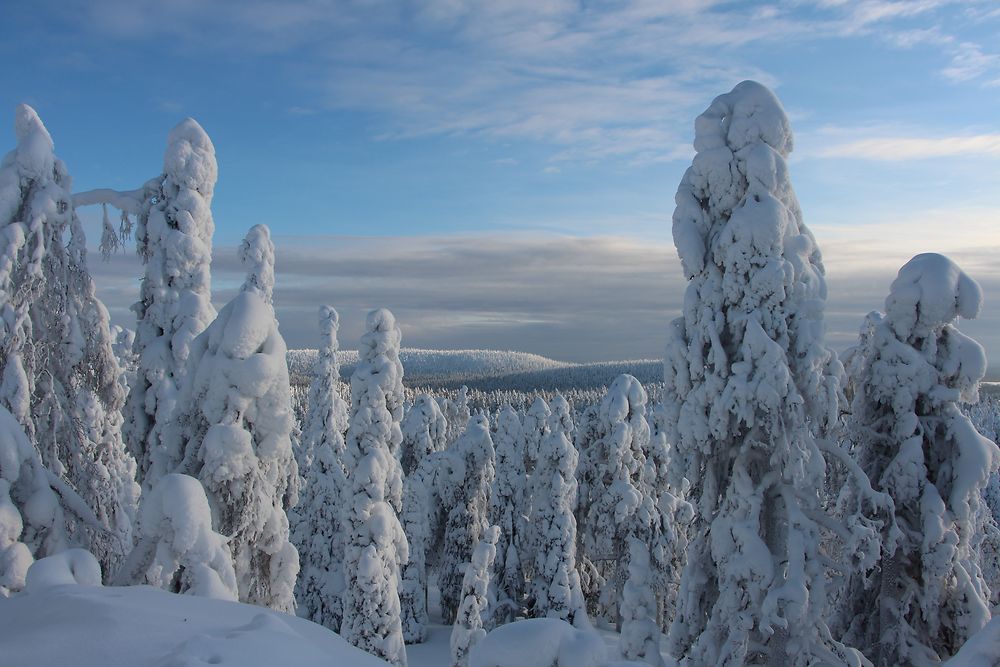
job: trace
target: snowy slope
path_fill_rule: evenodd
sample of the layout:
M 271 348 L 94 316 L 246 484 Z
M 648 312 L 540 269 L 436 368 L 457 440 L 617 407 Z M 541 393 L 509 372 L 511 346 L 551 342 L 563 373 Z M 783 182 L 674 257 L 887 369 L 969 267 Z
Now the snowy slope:
M 644 383 L 662 381 L 662 362 L 658 360 L 638 360 L 583 363 L 568 363 L 525 352 L 489 350 L 441 350 L 403 349 L 400 354 L 406 385 L 412 387 L 457 388 L 464 384 L 473 389 L 552 390 L 585 389 L 607 386 L 621 373 L 631 373 Z M 297 349 L 288 351 L 289 370 L 293 383 L 307 384 L 316 358 L 316 349 Z M 342 379 L 349 378 L 357 362 L 357 351 L 343 350 L 338 352 Z
M 336 667 L 385 667 L 386 663 L 356 649 L 334 633 L 303 619 L 253 606 L 186 595 L 175 595 L 148 586 L 118 587 L 62 585 L 22 594 L 9 599 L 0 599 L 0 664 L 14 666 L 43 665 L 73 665 L 80 667 L 191 667 L 208 664 L 238 667 L 271 667 L 282 665 Z

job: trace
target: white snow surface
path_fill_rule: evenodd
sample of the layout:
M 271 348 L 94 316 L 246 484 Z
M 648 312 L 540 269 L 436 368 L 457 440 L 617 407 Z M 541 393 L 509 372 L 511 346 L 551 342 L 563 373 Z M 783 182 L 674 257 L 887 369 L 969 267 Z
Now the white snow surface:
M 73 665 L 77 667 L 192 667 L 210 664 L 239 667 L 272 667 L 279 664 L 300 667 L 385 667 L 386 663 L 355 648 L 330 630 L 293 616 L 245 604 L 169 593 L 147 586 L 117 587 L 57 585 L 15 596 L 0 603 L 0 661 L 5 665 Z
M 1000 664 L 1000 616 L 993 618 L 990 622 L 968 640 L 954 657 L 944 662 L 941 667 L 981 667 L 994 666 Z
M 596 667 L 605 663 L 606 649 L 602 637 L 590 630 L 579 630 L 562 620 L 551 618 L 522 620 L 502 626 L 491 632 L 472 648 L 468 667 Z

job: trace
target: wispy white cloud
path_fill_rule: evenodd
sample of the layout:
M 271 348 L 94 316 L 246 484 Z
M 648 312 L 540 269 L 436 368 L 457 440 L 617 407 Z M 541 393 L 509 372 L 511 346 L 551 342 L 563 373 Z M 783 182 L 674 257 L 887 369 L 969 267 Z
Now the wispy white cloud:
M 941 137 L 899 136 L 875 136 L 849 141 L 835 142 L 817 150 L 814 154 L 821 157 L 851 158 L 882 161 L 900 161 L 935 158 L 963 156 L 977 156 L 1000 157 L 1000 133 Z
M 746 56 L 750 48 L 859 37 L 874 39 L 899 49 L 925 45 L 941 51 L 943 75 L 954 82 L 991 81 L 999 58 L 972 41 L 958 40 L 940 25 L 942 17 L 967 4 L 961 0 L 791 0 L 764 5 L 697 0 L 628 0 L 614 4 L 582 5 L 575 0 L 514 0 L 490 3 L 443 0 L 409 3 L 392 0 L 291 0 L 287 2 L 221 0 L 217 2 L 138 0 L 82 0 L 77 12 L 89 27 L 121 39 L 159 39 L 165 48 L 232 59 L 283 54 L 307 55 L 288 59 L 288 72 L 314 99 L 302 103 L 302 109 L 359 110 L 376 114 L 375 132 L 384 139 L 437 135 L 468 135 L 503 141 L 524 140 L 552 145 L 554 160 L 622 160 L 639 164 L 689 158 L 690 120 L 713 96 L 747 77 L 775 86 L 781 82 Z M 911 23 L 916 17 L 925 21 L 919 28 Z
M 991 80 L 986 83 L 992 83 L 992 76 L 1000 72 L 1000 53 L 987 53 L 981 45 L 970 42 L 961 42 L 952 51 L 951 63 L 942 70 L 942 74 L 949 79 L 956 82 L 964 82 L 991 75 Z

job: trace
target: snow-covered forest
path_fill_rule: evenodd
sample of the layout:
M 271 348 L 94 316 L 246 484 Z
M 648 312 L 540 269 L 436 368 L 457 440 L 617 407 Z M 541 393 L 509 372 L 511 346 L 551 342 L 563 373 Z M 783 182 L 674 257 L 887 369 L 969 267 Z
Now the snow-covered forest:
M 395 315 L 374 303 L 359 340 L 341 341 L 335 290 L 317 312 L 320 349 L 288 351 L 275 312 L 275 245 L 263 224 L 249 229 L 238 251 L 246 276 L 238 294 L 217 311 L 212 304 L 213 193 L 219 169 L 212 140 L 195 120 L 186 119 L 167 134 L 162 172 L 128 190 L 73 191 L 70 173 L 36 111 L 22 104 L 14 117 L 16 143 L 0 165 L 0 664 L 259 665 L 363 665 L 497 667 L 626 665 L 857 667 L 1000 665 L 1000 623 L 990 620 L 1000 597 L 1000 395 L 984 384 L 986 352 L 957 325 L 979 314 L 985 296 L 975 279 L 942 254 L 922 253 L 903 265 L 885 293 L 884 309 L 859 319 L 856 345 L 842 353 L 824 341 L 825 272 L 821 253 L 792 187 L 792 130 L 781 103 L 765 86 L 747 80 L 714 100 L 695 121 L 694 158 L 677 189 L 672 232 L 687 284 L 682 312 L 664 327 L 664 359 L 580 365 L 510 352 L 406 350 Z M 144 264 L 131 328 L 113 327 L 89 271 L 82 208 L 101 207 L 103 235 L 88 242 L 105 254 L 136 251 Z

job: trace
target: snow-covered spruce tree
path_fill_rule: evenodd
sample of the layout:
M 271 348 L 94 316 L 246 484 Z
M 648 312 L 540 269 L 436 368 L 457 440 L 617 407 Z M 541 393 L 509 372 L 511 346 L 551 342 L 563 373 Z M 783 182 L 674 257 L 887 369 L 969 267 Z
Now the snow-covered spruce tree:
M 215 319 L 216 313 L 211 303 L 210 286 L 211 243 L 214 226 L 210 207 L 217 176 L 217 166 L 213 144 L 199 124 L 189 117 L 168 134 L 163 173 L 144 185 L 136 230 L 137 250 L 145 265 L 145 273 L 141 283 L 139 301 L 132 306 L 138 319 L 134 347 L 139 360 L 136 380 L 130 391 L 126 408 L 125 440 L 139 464 L 139 478 L 145 488 L 151 488 L 161 476 L 175 470 L 183 455 L 181 439 L 167 432 L 175 428 L 180 390 L 183 384 L 193 341 Z
M 122 407 L 126 399 L 112 345 L 108 313 L 98 298 L 87 266 L 85 234 L 72 206 L 71 179 L 64 164 L 55 156 L 52 139 L 34 111 L 24 104 L 17 108 L 15 122 L 17 146 L 0 161 L 0 307 L 2 311 L 0 401 L 20 423 L 38 451 L 43 465 L 70 487 L 97 516 L 97 526 L 70 520 L 66 527 L 70 540 L 91 550 L 106 573 L 114 570 L 131 544 L 139 488 L 135 481 L 135 462 L 126 451 L 121 438 Z
M 402 434 L 401 463 L 404 473 L 402 508 L 400 518 L 409 547 L 409 559 L 403 567 L 399 592 L 401 608 L 402 633 L 407 643 L 422 642 L 426 637 L 426 625 L 428 621 L 426 593 L 427 585 L 427 551 L 431 538 L 431 489 L 434 474 L 432 455 L 444 445 L 447 428 L 447 422 L 436 401 L 427 394 L 419 394 L 406 414 L 401 424 Z
M 959 408 L 959 402 L 974 402 L 986 365 L 984 349 L 953 326 L 957 317 L 976 318 L 983 302 L 980 287 L 947 257 L 927 252 L 911 259 L 898 273 L 885 304 L 885 314 L 869 314 L 850 364 L 853 398 L 848 432 L 855 456 L 875 487 L 891 496 L 895 503 L 894 521 L 885 528 L 885 550 L 880 567 L 869 578 L 856 577 L 844 611 L 849 627 L 848 637 L 864 649 L 877 666 L 935 664 L 955 654 L 965 641 L 989 620 L 989 591 L 979 569 L 977 547 L 983 536 L 982 491 L 1000 459 L 996 444 L 981 436 Z
M 549 411 L 559 419 L 555 422 L 572 443 L 575 433 L 575 428 L 572 411 L 570 404 L 562 394 L 557 392 L 548 403 Z
M 163 440 L 169 448 L 179 450 L 185 442 L 184 457 L 176 471 L 199 478 L 208 496 L 217 532 L 229 537 L 241 601 L 290 612 L 294 607 L 293 589 L 299 569 L 297 549 L 289 542 L 288 508 L 295 504 L 298 474 L 292 452 L 290 436 L 293 425 L 285 344 L 270 304 L 273 270 L 261 269 L 253 258 L 268 252 L 269 236 L 256 227 L 247 239 L 266 248 L 240 252 L 249 271 L 241 292 L 225 305 L 211 325 L 191 343 L 176 429 Z M 171 442 L 170 437 L 179 437 L 180 443 Z
M 139 521 L 139 542 L 119 572 L 117 584 L 147 584 L 175 593 L 183 593 L 233 601 L 238 599 L 238 588 L 231 554 L 226 537 L 212 530 L 212 515 L 204 489 L 197 479 L 181 474 L 168 474 L 143 496 Z
M 492 610 L 486 624 L 490 630 L 511 621 L 521 613 L 525 591 L 525 581 L 519 548 L 524 527 L 524 495 L 525 491 L 524 448 L 520 418 L 508 403 L 499 414 L 493 439 L 495 447 L 495 476 L 490 493 L 489 510 L 489 523 L 499 528 L 491 587 Z
M 619 645 L 622 655 L 629 660 L 642 660 L 656 667 L 661 667 L 663 662 L 659 647 L 661 634 L 656 618 L 656 598 L 653 592 L 654 577 L 650 564 L 650 558 L 647 545 L 635 538 L 629 538 L 628 577 L 624 587 L 621 609 L 622 621 Z
M 645 461 L 643 451 L 649 440 L 649 428 L 645 418 L 646 393 L 642 386 L 633 376 L 625 374 L 616 378 L 600 403 L 595 429 L 604 435 L 589 447 L 587 467 L 591 478 L 589 509 L 586 520 L 585 549 L 589 559 L 598 567 L 606 584 L 600 595 L 601 612 L 611 621 L 618 624 L 618 606 L 627 571 L 629 538 L 635 536 L 649 542 L 650 532 L 647 524 L 640 525 L 642 517 L 639 512 L 644 500 L 641 478 Z
M 530 517 L 534 501 L 536 479 L 533 473 L 539 454 L 541 443 L 548 433 L 551 411 L 546 401 L 541 396 L 537 396 L 522 418 L 522 432 L 525 450 L 525 466 L 526 476 L 523 513 L 525 517 Z M 521 544 L 517 545 L 520 554 L 536 554 L 540 548 L 538 532 L 533 524 L 526 521 L 522 531 Z M 534 559 L 529 556 L 523 563 L 525 575 L 529 581 L 533 575 Z
M 588 613 L 596 617 L 601 613 L 599 598 L 606 582 L 597 566 L 591 559 L 587 549 L 592 542 L 588 539 L 587 533 L 589 526 L 587 518 L 590 510 L 592 492 L 597 486 L 597 479 L 602 473 L 594 446 L 604 435 L 602 431 L 603 425 L 599 417 L 600 401 L 587 405 L 580 415 L 575 433 L 574 441 L 579 457 L 577 471 L 578 490 L 575 514 L 577 525 L 577 564 Z
M 299 503 L 289 511 L 292 541 L 300 553 L 300 576 L 295 585 L 300 615 L 335 631 L 341 628 L 344 585 L 343 563 L 345 530 L 343 525 L 342 498 L 347 489 L 346 446 L 344 435 L 348 426 L 348 405 L 339 395 L 340 367 L 337 355 L 339 319 L 336 309 L 325 305 L 318 308 L 321 343 L 309 392 L 308 411 L 303 428 L 299 461 L 303 464 L 304 483 L 299 495 Z
M 70 514 L 74 520 L 97 527 L 98 520 L 78 495 L 44 466 L 38 453 L 25 435 L 22 426 L 5 407 L 0 406 L 0 597 L 5 597 L 24 588 L 27 571 L 36 556 L 40 558 L 68 549 L 69 539 L 66 530 L 65 514 Z
M 380 309 L 369 313 L 359 349 L 359 361 L 351 380 L 351 420 L 347 435 L 348 493 L 343 500 L 344 522 L 347 531 L 344 564 L 346 584 L 341 635 L 354 645 L 395 665 L 402 666 L 407 663 L 401 625 L 398 586 L 400 565 L 408 560 L 408 544 L 397 515 L 401 508 L 402 492 L 401 467 L 393 452 L 398 449 L 401 438 L 399 423 L 402 416 L 402 368 L 399 362 L 400 330 L 389 310 Z
M 442 613 L 446 623 L 454 622 L 461 600 L 461 586 L 464 567 L 469 561 L 474 546 L 487 525 L 489 492 L 494 476 L 495 455 L 488 422 L 481 414 L 470 419 L 464 434 L 446 451 L 447 456 L 441 459 L 437 483 L 446 487 L 437 494 L 449 509 L 445 527 L 443 552 L 439 568 L 438 582 L 440 591 Z
M 690 488 L 690 482 L 677 472 L 679 467 L 672 465 L 670 448 L 663 425 L 663 405 L 657 404 L 650 409 L 647 421 L 650 427 L 649 445 L 640 485 L 644 498 L 644 506 L 651 500 L 655 505 L 648 514 L 649 519 L 652 574 L 657 606 L 657 623 L 664 631 L 668 629 L 670 620 L 674 617 L 677 593 L 680 585 L 680 576 L 686 562 L 689 539 L 688 530 L 694 515 L 694 507 L 685 499 Z
M 134 352 L 134 344 L 135 332 L 131 329 L 112 324 L 111 330 L 112 342 L 112 348 L 121 371 L 119 382 L 122 386 L 124 394 L 127 396 L 130 387 L 134 384 L 138 363 L 138 359 Z
M 551 412 L 550 407 L 542 397 L 538 396 L 534 400 L 522 419 L 522 431 L 525 442 L 525 463 L 526 471 L 530 474 L 533 470 L 541 443 L 548 431 Z
M 402 441 L 400 459 L 404 475 L 410 475 L 417 469 L 422 461 L 432 453 L 443 450 L 446 445 L 448 423 L 438 404 L 431 396 L 423 393 L 417 395 L 412 406 L 407 411 L 401 423 Z
M 464 384 L 456 393 L 453 399 L 446 396 L 439 397 L 439 405 L 447 421 L 447 430 L 445 447 L 450 447 L 464 432 L 471 416 L 468 400 L 468 389 Z
M 483 616 L 489 615 L 488 604 L 488 590 L 490 586 L 490 575 L 496 555 L 496 545 L 500 531 L 499 526 L 491 525 L 484 530 L 472 554 L 471 562 L 467 564 L 462 584 L 462 599 L 452 631 L 450 641 L 452 667 L 466 667 L 472 647 L 486 635 L 486 631 L 483 627 Z
M 549 432 L 541 443 L 533 477 L 538 481 L 530 518 L 538 537 L 538 550 L 534 556 L 532 591 L 533 606 L 531 612 L 534 617 L 558 618 L 573 624 L 587 623 L 585 605 L 576 566 L 576 523 L 573 511 L 577 491 L 576 472 L 578 454 L 561 427 L 559 413 L 552 413 L 549 423 Z
M 824 616 L 827 605 L 825 561 L 821 550 L 821 520 L 825 446 L 821 438 L 838 417 L 842 366 L 823 341 L 824 269 L 815 240 L 805 225 L 790 182 L 786 159 L 792 148 L 792 134 L 781 104 L 765 86 L 747 80 L 717 99 L 696 119 L 695 156 L 678 189 L 672 231 L 688 284 L 682 316 L 670 325 L 665 360 L 665 423 L 668 439 L 675 444 L 676 462 L 694 485 L 691 498 L 698 514 L 671 632 L 672 653 L 691 665 L 858 665 L 863 657 L 831 638 Z

